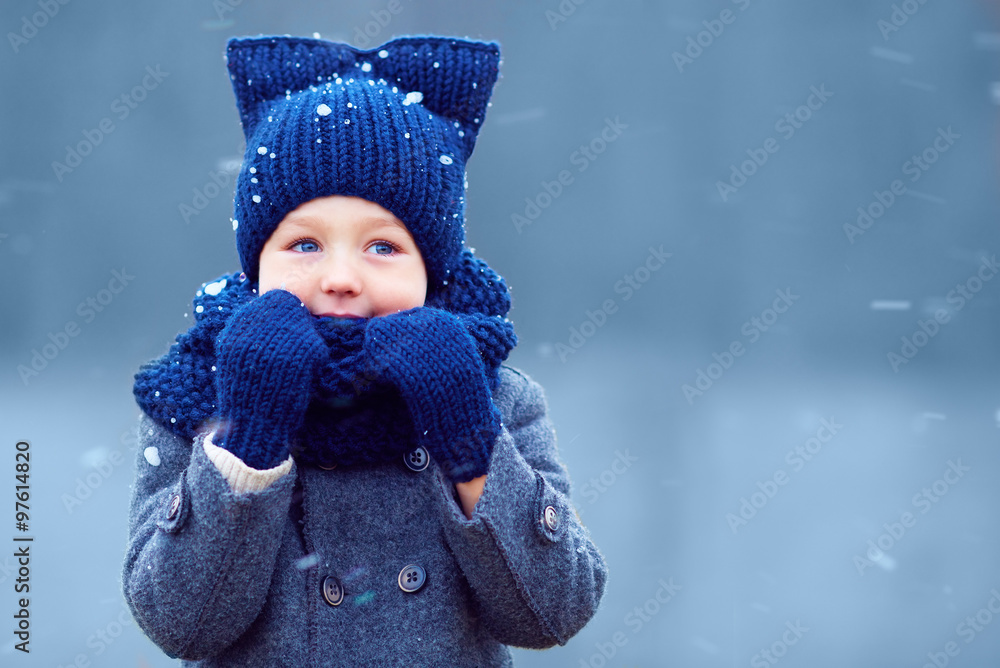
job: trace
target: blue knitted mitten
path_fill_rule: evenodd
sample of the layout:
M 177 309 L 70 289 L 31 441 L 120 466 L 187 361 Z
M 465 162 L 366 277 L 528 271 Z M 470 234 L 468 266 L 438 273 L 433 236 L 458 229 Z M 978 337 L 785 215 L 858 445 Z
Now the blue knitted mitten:
M 216 340 L 216 385 L 219 414 L 223 421 L 222 440 L 216 444 L 230 451 L 250 467 L 262 470 L 277 466 L 288 457 L 292 440 L 301 426 L 310 400 L 312 383 L 317 371 L 327 360 L 329 350 L 313 323 L 310 313 L 297 297 L 284 290 L 271 290 L 241 306 L 232 316 Z
M 391 315 L 371 318 L 366 328 L 364 347 L 377 375 L 398 388 L 410 412 L 418 443 L 427 449 L 449 479 L 454 482 L 466 482 L 486 473 L 494 442 L 501 429 L 501 415 L 492 400 L 481 356 L 472 337 L 454 314 L 433 307 L 418 307 Z

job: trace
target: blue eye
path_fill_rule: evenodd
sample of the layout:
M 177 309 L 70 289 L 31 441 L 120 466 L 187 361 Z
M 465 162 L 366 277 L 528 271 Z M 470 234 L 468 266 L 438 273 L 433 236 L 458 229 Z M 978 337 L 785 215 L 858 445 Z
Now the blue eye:
M 386 252 L 380 252 L 376 249 L 376 254 L 386 255 L 390 254 L 396 250 L 396 247 L 392 244 L 388 242 L 375 242 L 372 246 L 372 248 L 380 249 L 384 249 Z
M 318 244 L 310 240 L 299 240 L 290 247 L 293 250 L 298 250 L 305 253 L 310 253 L 318 251 Z

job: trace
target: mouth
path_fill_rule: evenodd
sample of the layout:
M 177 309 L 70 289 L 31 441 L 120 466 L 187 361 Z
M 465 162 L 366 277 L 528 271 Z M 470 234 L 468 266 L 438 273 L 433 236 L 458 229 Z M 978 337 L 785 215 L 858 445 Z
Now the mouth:
M 331 312 L 321 314 L 317 317 L 349 318 L 358 319 L 362 319 L 365 317 L 359 315 L 348 313 L 335 313 Z

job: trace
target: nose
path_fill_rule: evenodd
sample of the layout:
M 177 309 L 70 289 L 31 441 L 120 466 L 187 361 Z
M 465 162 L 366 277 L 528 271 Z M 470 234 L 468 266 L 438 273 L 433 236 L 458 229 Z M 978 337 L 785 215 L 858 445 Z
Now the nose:
M 353 261 L 344 254 L 331 254 L 322 264 L 319 268 L 320 274 L 320 287 L 323 292 L 351 296 L 359 295 L 363 287 L 360 272 Z

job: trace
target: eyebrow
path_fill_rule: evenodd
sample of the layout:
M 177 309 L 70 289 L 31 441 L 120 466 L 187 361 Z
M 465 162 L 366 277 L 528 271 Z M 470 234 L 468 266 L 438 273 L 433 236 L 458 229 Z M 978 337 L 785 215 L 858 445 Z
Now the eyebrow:
M 392 219 L 380 216 L 373 215 L 369 216 L 365 216 L 358 221 L 364 223 L 372 223 L 379 227 L 392 227 L 409 232 L 405 225 L 397 219 Z M 306 214 L 291 216 L 286 220 L 291 226 L 300 227 L 304 227 L 318 222 L 317 217 Z
M 383 226 L 390 226 L 399 228 L 405 230 L 407 229 L 405 225 L 397 219 L 392 219 L 374 216 L 370 216 L 363 219 L 372 222 L 379 223 Z

